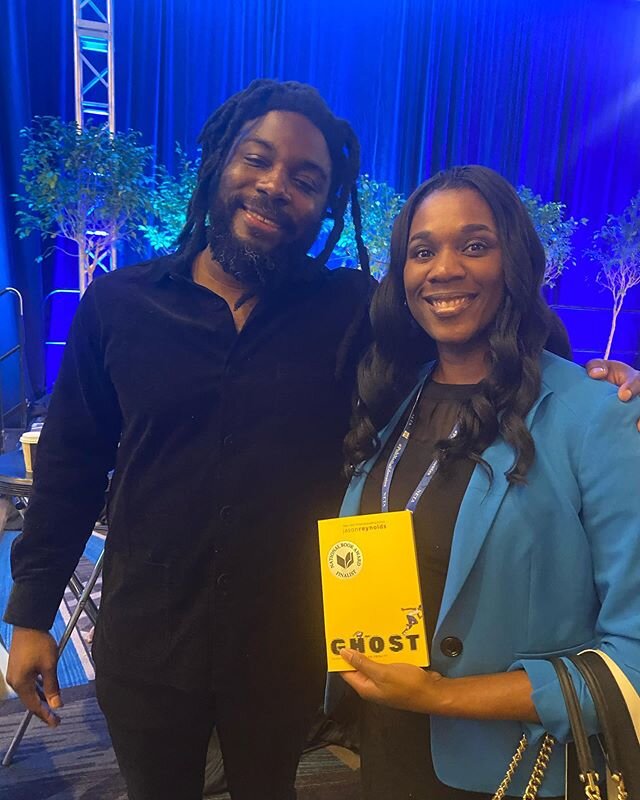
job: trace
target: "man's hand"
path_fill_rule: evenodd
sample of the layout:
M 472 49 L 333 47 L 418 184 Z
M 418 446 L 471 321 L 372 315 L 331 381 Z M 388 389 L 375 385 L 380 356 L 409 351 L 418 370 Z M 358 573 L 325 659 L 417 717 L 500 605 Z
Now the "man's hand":
M 621 401 L 626 402 L 640 394 L 640 371 L 635 370 L 625 363 L 618 361 L 598 359 L 592 359 L 584 366 L 590 377 L 599 380 L 605 380 L 619 387 L 618 396 Z M 636 424 L 640 432 L 640 418 Z
M 26 628 L 14 627 L 7 670 L 7 682 L 16 692 L 27 709 L 51 727 L 56 727 L 60 722 L 60 718 L 52 711 L 63 706 L 57 678 L 57 644 L 48 632 Z M 37 687 L 36 681 L 41 675 L 43 688 Z
M 426 671 L 416 666 L 405 664 L 381 665 L 366 657 L 357 651 L 345 648 L 341 650 L 341 656 L 357 670 L 340 673 L 342 677 L 363 699 L 400 709 L 435 714 L 442 704 L 444 687 L 449 682 L 443 676 L 430 670 Z

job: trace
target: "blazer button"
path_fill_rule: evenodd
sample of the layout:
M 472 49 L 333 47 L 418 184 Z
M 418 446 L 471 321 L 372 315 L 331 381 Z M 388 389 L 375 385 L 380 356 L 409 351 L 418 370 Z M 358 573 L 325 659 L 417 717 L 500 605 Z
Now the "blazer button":
M 450 636 L 443 639 L 440 644 L 440 648 L 443 655 L 453 658 L 457 657 L 462 653 L 463 649 L 462 641 L 459 638 Z

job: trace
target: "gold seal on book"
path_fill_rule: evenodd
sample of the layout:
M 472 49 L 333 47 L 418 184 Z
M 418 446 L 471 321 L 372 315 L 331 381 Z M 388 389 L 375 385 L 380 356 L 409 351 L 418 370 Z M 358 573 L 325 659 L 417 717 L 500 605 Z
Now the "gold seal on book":
M 348 541 L 340 541 L 332 547 L 329 552 L 327 561 L 329 569 L 334 576 L 341 579 L 349 579 L 355 577 L 361 570 L 363 561 L 362 552 L 358 546 L 352 542 Z

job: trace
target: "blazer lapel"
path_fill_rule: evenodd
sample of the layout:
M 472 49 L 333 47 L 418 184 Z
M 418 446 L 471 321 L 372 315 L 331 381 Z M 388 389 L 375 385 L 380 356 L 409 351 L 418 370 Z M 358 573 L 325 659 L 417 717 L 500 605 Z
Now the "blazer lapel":
M 455 527 L 449 567 L 440 611 L 436 627 L 437 632 L 460 592 L 477 558 L 509 486 L 504 476 L 513 464 L 514 452 L 502 439 L 498 439 L 482 455 L 494 470 L 492 483 L 481 466 L 476 466 L 462 502 Z M 359 514 L 362 494 L 367 477 L 378 458 L 380 453 L 422 381 L 428 376 L 435 362 L 431 362 L 422 369 L 417 385 L 403 402 L 385 428 L 378 433 L 381 444 L 377 453 L 363 465 L 348 487 L 339 516 L 350 516 Z M 531 429 L 537 411 L 544 398 L 552 392 L 543 384 L 540 395 L 525 418 L 526 426 Z
M 449 565 L 443 597 L 436 627 L 436 633 L 454 603 L 470 573 L 509 487 L 505 474 L 511 467 L 514 460 L 514 451 L 499 437 L 482 455 L 493 470 L 493 482 L 489 480 L 485 470 L 480 464 L 475 467 L 461 505 L 455 527 Z M 542 401 L 552 391 L 543 385 L 540 395 L 527 415 L 525 420 L 527 427 L 531 430 L 535 415 Z

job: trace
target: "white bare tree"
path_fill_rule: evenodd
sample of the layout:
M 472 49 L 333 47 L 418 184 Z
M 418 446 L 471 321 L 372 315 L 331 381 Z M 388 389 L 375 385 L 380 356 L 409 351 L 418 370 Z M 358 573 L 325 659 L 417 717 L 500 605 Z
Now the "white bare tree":
M 589 259 L 600 265 L 596 281 L 611 292 L 613 299 L 612 322 L 609 336 L 604 355 L 605 359 L 609 357 L 619 315 L 629 290 L 640 283 L 640 190 L 619 216 L 609 215 L 606 224 L 594 234 L 592 247 L 584 253 Z

